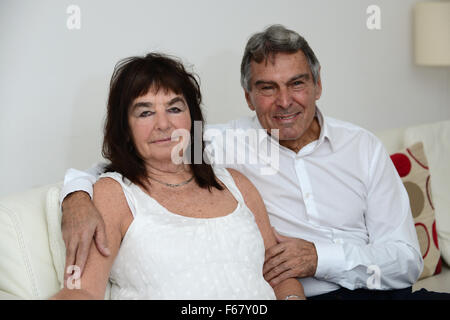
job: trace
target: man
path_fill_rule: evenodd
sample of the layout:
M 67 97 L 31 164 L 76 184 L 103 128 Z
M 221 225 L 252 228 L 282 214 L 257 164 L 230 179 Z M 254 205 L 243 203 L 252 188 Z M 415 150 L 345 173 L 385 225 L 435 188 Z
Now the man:
M 302 282 L 307 297 L 326 298 L 344 298 L 371 297 L 374 292 L 387 293 L 383 298 L 407 296 L 422 270 L 423 263 L 410 210 L 408 196 L 396 171 L 381 143 L 374 135 L 352 124 L 325 117 L 315 105 L 322 92 L 319 62 L 306 41 L 298 34 L 278 24 L 252 36 L 247 44 L 241 64 L 241 82 L 249 108 L 257 114 L 253 117 L 245 117 L 226 124 L 211 127 L 224 132 L 231 129 L 267 129 L 265 141 L 278 141 L 279 161 L 275 175 L 261 174 L 261 164 L 239 163 L 225 163 L 225 167 L 233 167 L 248 176 L 262 195 L 279 243 L 267 251 L 264 272 L 265 278 L 273 285 L 288 277 L 296 276 Z M 108 255 L 103 222 L 88 196 L 100 168 L 95 172 L 83 173 L 70 169 L 66 175 L 63 193 L 63 235 L 67 248 L 66 266 L 75 264 L 83 268 L 93 234 L 100 253 Z M 226 152 L 227 144 L 212 138 L 211 145 L 212 155 L 221 150 Z M 80 189 L 87 192 L 72 192 Z M 249 148 L 255 152 L 259 149 Z

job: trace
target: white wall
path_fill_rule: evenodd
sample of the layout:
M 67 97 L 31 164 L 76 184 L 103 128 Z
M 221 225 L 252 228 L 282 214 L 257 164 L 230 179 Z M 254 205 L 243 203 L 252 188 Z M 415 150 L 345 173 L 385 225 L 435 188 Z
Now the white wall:
M 371 130 L 378 130 L 427 122 L 450 118 L 450 68 L 428 68 L 414 66 L 412 50 L 412 6 L 417 1 L 361 0 L 225 0 L 156 1 L 58 0 L 0 0 L 0 196 L 31 187 L 61 180 L 67 167 L 86 168 L 99 159 L 108 83 L 114 66 L 119 59 L 156 50 L 180 56 L 185 62 L 192 65 L 201 78 L 205 109 L 209 123 L 218 123 L 250 113 L 246 106 L 239 83 L 239 66 L 245 43 L 251 34 L 273 23 L 281 23 L 305 36 L 316 53 L 322 65 L 323 96 L 318 104 L 327 115 L 351 121 Z M 366 9 L 372 3 L 381 8 L 381 30 L 368 30 L 366 26 Z M 78 5 L 81 10 L 81 30 L 70 30 L 65 26 L 69 15 L 65 11 L 70 4 Z

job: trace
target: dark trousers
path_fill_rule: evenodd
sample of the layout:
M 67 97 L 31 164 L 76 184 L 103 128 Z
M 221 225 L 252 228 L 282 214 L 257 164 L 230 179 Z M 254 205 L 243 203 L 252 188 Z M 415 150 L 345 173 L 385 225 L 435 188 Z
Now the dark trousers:
M 320 295 L 307 298 L 310 300 L 450 300 L 450 293 L 441 293 L 428 291 L 424 289 L 412 292 L 412 286 L 404 289 L 381 291 L 383 290 L 374 290 L 362 289 L 350 290 L 345 288 L 341 288 L 335 291 Z

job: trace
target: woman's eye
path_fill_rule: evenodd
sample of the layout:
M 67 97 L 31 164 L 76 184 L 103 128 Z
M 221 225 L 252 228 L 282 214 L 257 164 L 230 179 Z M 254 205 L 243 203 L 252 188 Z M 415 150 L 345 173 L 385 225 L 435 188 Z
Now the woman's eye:
M 139 117 L 147 117 L 153 114 L 153 112 L 149 111 L 142 111 L 144 112 L 140 113 Z
M 170 113 L 177 113 L 181 112 L 181 109 L 177 107 L 173 107 L 168 110 Z

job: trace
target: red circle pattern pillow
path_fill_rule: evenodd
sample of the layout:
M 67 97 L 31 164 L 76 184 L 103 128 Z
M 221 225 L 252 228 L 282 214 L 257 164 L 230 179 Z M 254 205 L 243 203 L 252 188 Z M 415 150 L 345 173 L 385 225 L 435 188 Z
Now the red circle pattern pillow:
M 408 194 L 410 200 L 411 210 L 413 217 L 424 263 L 424 270 L 418 279 L 422 279 L 440 273 L 441 269 L 441 264 L 440 253 L 437 236 L 435 216 L 431 193 L 430 175 L 427 161 L 422 142 L 419 142 L 399 152 L 391 155 L 391 159 L 401 178 Z

